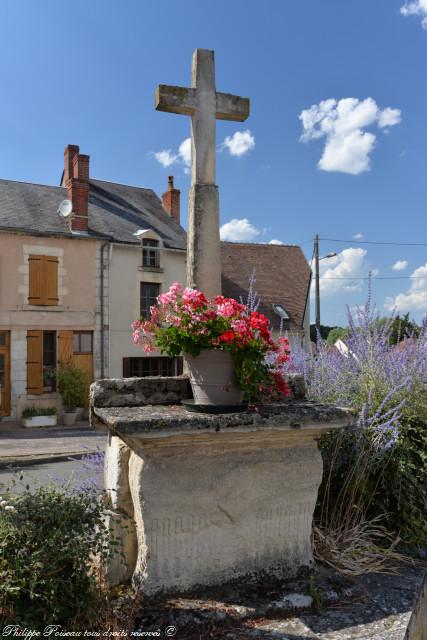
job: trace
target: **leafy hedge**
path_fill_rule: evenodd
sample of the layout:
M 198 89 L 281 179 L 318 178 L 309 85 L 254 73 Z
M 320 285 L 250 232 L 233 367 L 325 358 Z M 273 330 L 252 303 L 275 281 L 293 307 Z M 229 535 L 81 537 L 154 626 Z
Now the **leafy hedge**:
M 45 625 L 54 623 L 64 625 L 70 630 L 85 628 L 95 619 L 100 593 L 94 556 L 105 559 L 114 543 L 110 541 L 104 525 L 104 506 L 101 499 L 92 492 L 82 492 L 69 496 L 64 489 L 41 487 L 33 492 L 27 491 L 17 496 L 4 496 L 0 501 L 0 622 L 4 624 L 11 622 L 37 629 Z

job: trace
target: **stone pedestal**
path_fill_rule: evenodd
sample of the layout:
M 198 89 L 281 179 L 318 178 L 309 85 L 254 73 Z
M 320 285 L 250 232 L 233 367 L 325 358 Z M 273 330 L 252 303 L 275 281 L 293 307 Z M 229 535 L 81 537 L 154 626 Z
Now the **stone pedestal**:
M 134 585 L 151 594 L 162 590 L 185 591 L 200 585 L 213 585 L 236 579 L 252 579 L 267 575 L 288 577 L 295 575 L 300 567 L 309 567 L 312 562 L 311 537 L 312 518 L 322 474 L 322 461 L 315 439 L 323 432 L 349 424 L 350 418 L 347 410 L 304 402 L 292 402 L 260 408 L 257 412 L 224 415 L 191 414 L 180 406 L 154 406 L 110 408 L 92 408 L 97 421 L 110 430 L 106 481 L 108 491 L 114 494 L 117 508 L 130 515 L 129 497 L 131 497 L 136 540 L 133 545 L 126 537 L 127 571 L 110 572 L 111 583 L 119 582 L 132 573 Z

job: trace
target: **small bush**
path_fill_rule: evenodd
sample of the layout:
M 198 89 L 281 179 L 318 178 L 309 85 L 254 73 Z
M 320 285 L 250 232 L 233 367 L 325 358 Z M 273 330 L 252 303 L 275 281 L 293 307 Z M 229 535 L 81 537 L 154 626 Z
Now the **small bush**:
M 61 367 L 57 373 L 58 387 L 62 397 L 65 410 L 68 411 L 72 411 L 77 407 L 82 407 L 85 403 L 85 396 L 87 389 L 87 380 L 86 375 L 80 368 L 69 365 Z
M 427 550 L 427 394 L 425 390 L 420 389 L 418 394 L 409 401 L 403 412 L 400 427 L 400 435 L 381 476 L 378 490 L 374 495 L 370 511 L 375 512 L 385 513 L 388 528 L 398 532 L 407 545 L 412 548 L 420 547 Z
M 69 495 L 64 489 L 41 487 L 32 492 L 27 491 L 17 496 L 9 496 L 0 500 L 0 623 L 13 623 L 32 627 L 37 629 L 48 624 L 61 624 L 72 630 L 90 627 L 91 621 L 95 620 L 100 594 L 97 571 L 94 561 L 95 556 L 103 560 L 112 550 L 104 524 L 104 504 L 92 491 Z
M 56 407 L 51 406 L 38 409 L 34 406 L 30 406 L 25 408 L 22 412 L 22 418 L 27 419 L 34 417 L 41 416 L 51 416 L 56 415 L 57 411 Z

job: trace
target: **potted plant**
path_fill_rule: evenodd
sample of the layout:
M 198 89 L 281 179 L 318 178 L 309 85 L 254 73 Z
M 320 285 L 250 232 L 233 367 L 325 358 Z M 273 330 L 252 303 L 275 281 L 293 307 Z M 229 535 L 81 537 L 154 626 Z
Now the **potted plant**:
M 86 389 L 86 374 L 80 369 L 71 365 L 66 365 L 59 368 L 57 373 L 58 387 L 62 397 L 63 405 L 63 421 L 65 425 L 69 426 L 75 423 L 77 415 L 77 408 L 83 406 Z
M 210 301 L 198 290 L 186 288 L 175 282 L 168 292 L 158 296 L 156 306 L 151 307 L 151 316 L 149 320 L 137 320 L 132 325 L 134 342 L 141 345 L 147 353 L 156 349 L 173 357 L 183 353 L 190 371 L 190 379 L 196 405 L 220 405 L 225 407 L 239 405 L 245 400 L 252 403 L 287 396 L 291 393 L 280 367 L 289 359 L 288 340 L 283 338 L 273 341 L 270 331 L 269 320 L 263 315 L 232 299 L 219 296 Z
M 35 406 L 28 406 L 22 412 L 22 423 L 25 428 L 41 427 L 56 426 L 57 422 L 57 411 L 56 407 L 45 407 L 37 409 Z

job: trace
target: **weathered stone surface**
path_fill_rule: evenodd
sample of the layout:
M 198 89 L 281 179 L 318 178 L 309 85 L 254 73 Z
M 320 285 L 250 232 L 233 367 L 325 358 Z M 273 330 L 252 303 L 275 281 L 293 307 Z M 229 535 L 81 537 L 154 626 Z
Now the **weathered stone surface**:
M 299 568 L 311 566 L 311 522 L 322 473 L 322 461 L 315 439 L 322 432 L 348 424 L 351 413 L 342 409 L 305 402 L 268 405 L 252 412 L 222 415 L 188 413 L 182 406 L 155 406 L 108 408 L 93 408 L 98 420 L 130 447 L 129 480 L 135 519 L 138 551 L 133 574 L 134 584 L 148 594 L 163 590 L 185 591 L 199 584 L 211 585 L 239 578 L 253 578 L 259 575 L 284 576 L 295 575 Z M 111 438 L 111 454 L 117 459 L 117 444 Z M 119 490 L 119 495 L 127 495 L 125 488 Z M 117 463 L 106 464 L 113 469 Z
M 207 451 L 205 446 L 187 445 L 184 440 L 181 446 L 149 447 L 132 454 L 130 470 L 132 494 L 136 513 L 140 513 L 140 521 L 136 520 L 139 546 L 138 559 L 133 576 L 135 582 L 143 587 L 145 593 L 152 593 L 166 588 L 181 591 L 189 590 L 198 584 L 216 584 L 239 577 L 266 572 L 276 575 L 294 575 L 301 566 L 309 567 L 312 562 L 310 538 L 312 517 L 322 472 L 322 462 L 316 444 L 290 447 L 278 444 L 274 447 L 263 447 L 261 435 L 258 444 L 218 442 Z
M 306 433 L 311 440 L 317 435 L 330 429 L 350 424 L 352 415 L 349 409 L 309 402 L 290 402 L 265 405 L 241 413 L 221 414 L 193 413 L 188 411 L 181 405 L 164 406 L 164 405 L 124 407 L 94 407 L 93 412 L 101 422 L 113 432 L 128 440 L 130 436 L 145 437 L 147 440 L 155 436 L 162 437 L 183 434 L 199 435 L 203 432 L 216 433 L 220 431 L 245 433 L 246 439 L 249 433 L 261 429 L 265 431 L 264 437 L 268 437 L 266 433 L 277 429 L 289 431 L 288 437 L 294 439 L 303 439 Z
M 93 383 L 90 388 L 91 424 L 97 423 L 93 411 L 93 407 L 131 407 L 149 404 L 175 404 L 180 403 L 182 399 L 192 398 L 192 394 L 189 379 L 185 376 L 178 376 L 174 377 L 156 377 L 105 379 Z
M 117 554 L 112 554 L 104 568 L 109 584 L 114 585 L 124 582 L 131 578 L 136 561 L 137 549 L 136 535 L 134 517 L 134 509 L 129 484 L 129 475 L 128 470 L 131 451 L 128 446 L 124 444 L 122 440 L 116 436 L 109 434 L 107 450 L 109 454 L 105 456 L 104 481 L 105 488 L 111 509 L 107 516 L 107 524 L 113 537 L 121 541 L 121 551 L 124 557 Z
M 187 244 L 187 286 L 200 288 L 206 296 L 211 298 L 221 293 L 221 249 L 219 231 L 219 204 L 218 189 L 215 185 L 195 184 L 190 187 L 188 204 L 189 218 Z

